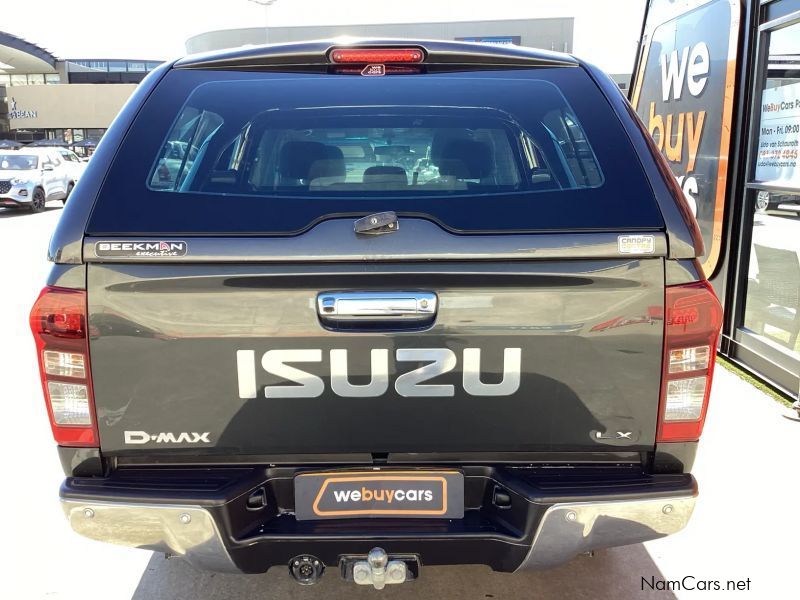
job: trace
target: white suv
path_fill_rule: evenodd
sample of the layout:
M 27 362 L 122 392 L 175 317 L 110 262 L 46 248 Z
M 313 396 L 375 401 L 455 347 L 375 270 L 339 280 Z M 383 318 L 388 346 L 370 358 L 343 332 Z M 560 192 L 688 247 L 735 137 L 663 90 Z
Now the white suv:
M 60 152 L 63 149 L 51 148 L 30 148 L 10 151 L 0 151 L 0 207 L 13 208 L 27 208 L 34 212 L 43 210 L 47 201 L 54 200 L 61 200 L 65 203 L 79 176 L 77 169 L 69 167 Z
M 70 175 L 74 184 L 78 182 L 87 165 L 87 163 L 81 160 L 79 156 L 72 151 L 66 148 L 58 147 L 54 149 L 58 156 L 62 159 L 64 167 Z

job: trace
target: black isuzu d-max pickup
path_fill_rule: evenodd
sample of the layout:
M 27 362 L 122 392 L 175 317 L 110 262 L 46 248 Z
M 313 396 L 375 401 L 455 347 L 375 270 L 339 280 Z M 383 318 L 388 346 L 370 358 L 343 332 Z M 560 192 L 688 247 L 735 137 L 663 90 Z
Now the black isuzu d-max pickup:
M 59 496 L 70 525 L 85 537 L 178 555 L 202 569 L 256 573 L 281 564 L 301 583 L 315 583 L 327 568 L 358 584 L 381 587 L 418 578 L 423 565 L 485 564 L 501 572 L 549 567 L 591 550 L 654 539 L 684 528 L 696 503 L 697 485 L 690 472 L 706 413 L 722 310 L 697 261 L 703 250 L 696 223 L 674 178 L 621 92 L 603 72 L 566 54 L 458 42 L 367 40 L 273 45 L 191 56 L 159 67 L 140 85 L 106 134 L 65 209 L 50 245 L 51 274 L 31 313 L 46 404 L 66 477 Z

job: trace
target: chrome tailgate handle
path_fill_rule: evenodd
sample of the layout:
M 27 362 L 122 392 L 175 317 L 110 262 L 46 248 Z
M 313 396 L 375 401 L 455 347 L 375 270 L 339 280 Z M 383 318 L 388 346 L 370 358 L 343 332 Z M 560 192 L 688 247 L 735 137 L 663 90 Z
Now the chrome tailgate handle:
M 349 319 L 370 321 L 379 320 L 401 319 L 416 320 L 429 320 L 436 314 L 437 304 L 437 295 L 430 292 L 326 292 L 318 294 L 317 303 L 318 313 L 321 319 L 331 319 L 336 320 Z

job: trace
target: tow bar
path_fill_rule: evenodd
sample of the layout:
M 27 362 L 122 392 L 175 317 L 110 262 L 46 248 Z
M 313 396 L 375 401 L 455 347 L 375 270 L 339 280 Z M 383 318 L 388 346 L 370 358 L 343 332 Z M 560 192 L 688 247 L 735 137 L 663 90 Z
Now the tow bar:
M 389 556 L 380 546 L 371 550 L 364 561 L 362 557 L 343 557 L 340 564 L 343 577 L 347 580 L 352 579 L 357 585 L 371 585 L 376 589 L 381 590 L 387 585 L 403 583 L 414 579 L 419 567 L 419 558 L 414 555 L 395 555 Z

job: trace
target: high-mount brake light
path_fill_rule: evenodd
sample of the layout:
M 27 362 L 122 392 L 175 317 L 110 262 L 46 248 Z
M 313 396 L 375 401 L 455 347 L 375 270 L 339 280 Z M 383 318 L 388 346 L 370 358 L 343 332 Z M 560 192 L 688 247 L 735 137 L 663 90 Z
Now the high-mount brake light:
M 662 442 L 673 441 L 696 441 L 701 435 L 707 410 L 712 380 L 717 341 L 722 321 L 722 308 L 709 283 L 704 281 L 683 285 L 666 287 L 666 298 L 663 369 L 657 440 Z
M 89 360 L 86 291 L 54 287 L 44 287 L 30 312 L 30 326 L 35 339 L 41 380 L 52 430 L 57 444 L 65 446 L 96 446 L 98 442 Z
M 424 55 L 423 51 L 417 48 L 347 48 L 343 49 L 332 49 L 328 57 L 332 63 L 339 64 L 384 64 L 407 63 L 421 63 L 424 59 Z

